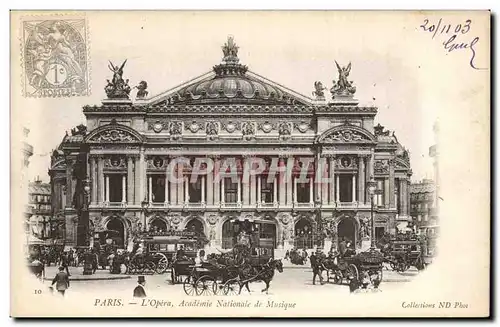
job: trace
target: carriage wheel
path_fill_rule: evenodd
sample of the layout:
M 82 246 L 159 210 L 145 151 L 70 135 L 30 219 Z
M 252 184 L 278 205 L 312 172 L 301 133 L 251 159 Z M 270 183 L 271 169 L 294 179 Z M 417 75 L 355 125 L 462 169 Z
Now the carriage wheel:
M 237 277 L 226 282 L 223 287 L 223 294 L 226 295 L 232 296 L 233 295 L 238 295 L 239 293 L 239 287 L 240 287 Z
M 210 296 L 215 294 L 216 290 L 217 284 L 213 278 L 209 276 L 203 276 L 197 280 L 195 284 L 196 293 L 197 295 L 201 295 Z
M 156 266 L 153 262 L 149 261 L 147 263 L 146 261 L 145 268 L 145 273 L 152 274 L 154 274 L 155 270 L 156 270 Z
M 359 281 L 359 275 L 358 268 L 353 264 L 349 264 L 348 269 L 351 279 L 353 279 L 357 281 Z
M 193 282 L 193 278 L 191 276 L 187 276 L 183 283 L 183 287 L 184 291 L 188 296 L 192 296 L 196 294 L 196 288 Z

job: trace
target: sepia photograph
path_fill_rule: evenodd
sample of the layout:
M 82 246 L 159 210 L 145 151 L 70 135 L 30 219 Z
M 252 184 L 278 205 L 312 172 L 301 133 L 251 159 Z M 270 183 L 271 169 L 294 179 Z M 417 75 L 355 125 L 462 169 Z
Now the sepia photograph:
M 490 11 L 71 11 L 11 11 L 11 241 L 11 317 L 488 317 L 490 313 Z

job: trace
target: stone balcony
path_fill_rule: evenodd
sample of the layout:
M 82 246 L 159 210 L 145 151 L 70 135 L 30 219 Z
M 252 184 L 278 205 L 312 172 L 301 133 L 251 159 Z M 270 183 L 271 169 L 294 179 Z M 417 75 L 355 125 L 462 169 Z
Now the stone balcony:
M 281 204 L 276 202 L 272 203 L 257 203 L 253 204 L 233 203 L 229 203 L 207 204 L 203 202 L 190 202 L 179 204 L 172 204 L 165 202 L 152 202 L 147 205 L 147 210 L 166 210 L 181 211 L 220 210 L 254 210 L 261 211 L 265 210 L 288 211 L 294 210 L 301 211 L 309 211 L 317 209 L 324 210 L 370 210 L 370 204 L 355 202 L 338 202 L 326 204 L 318 204 L 307 202 L 303 203 Z M 144 208 L 139 204 L 129 204 L 125 202 L 105 202 L 98 204 L 91 204 L 89 208 L 92 210 L 140 210 Z M 374 209 L 379 211 L 379 208 Z

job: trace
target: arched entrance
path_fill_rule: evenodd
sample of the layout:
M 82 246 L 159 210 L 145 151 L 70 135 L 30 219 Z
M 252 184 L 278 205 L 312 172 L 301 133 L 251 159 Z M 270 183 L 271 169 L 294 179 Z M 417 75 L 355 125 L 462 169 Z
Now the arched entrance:
M 350 218 L 347 218 L 340 220 L 337 226 L 337 230 L 338 242 L 339 244 L 343 239 L 346 243 L 350 242 L 351 243 L 353 248 L 355 249 L 356 239 L 356 223 L 354 219 Z
M 233 248 L 235 244 L 243 240 L 242 236 L 247 235 L 249 241 L 256 246 L 256 244 L 263 244 L 272 242 L 272 247 L 277 248 L 277 225 L 274 221 L 268 220 L 240 219 L 227 219 L 222 226 L 222 249 L 228 249 Z
M 200 220 L 196 219 L 191 219 L 186 225 L 185 229 L 188 231 L 191 231 L 201 235 L 204 235 L 204 229 L 203 224 Z
M 295 232 L 294 245 L 295 247 L 301 249 L 312 249 L 314 244 L 313 239 L 313 225 L 308 219 L 302 218 L 295 223 L 294 234 Z
M 150 231 L 152 231 L 154 233 L 164 233 L 168 231 L 168 227 L 165 221 L 161 219 L 157 218 L 156 218 L 151 222 L 150 227 Z
M 124 248 L 125 231 L 123 222 L 118 218 L 111 218 L 106 225 L 107 230 L 117 231 L 116 235 L 111 235 L 111 237 L 114 241 L 116 245 L 117 245 L 121 248 Z

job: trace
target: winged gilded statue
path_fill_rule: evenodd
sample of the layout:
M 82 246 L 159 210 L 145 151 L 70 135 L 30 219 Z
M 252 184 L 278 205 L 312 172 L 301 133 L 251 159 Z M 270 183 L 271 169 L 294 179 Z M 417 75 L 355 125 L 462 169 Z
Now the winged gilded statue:
M 130 86 L 128 84 L 128 80 L 123 80 L 123 69 L 127 61 L 126 59 L 121 66 L 115 66 L 110 60 L 109 63 L 108 68 L 113 72 L 113 76 L 112 81 L 107 81 L 107 85 L 105 89 L 108 98 L 128 98 L 129 94 L 131 90 Z
M 338 81 L 333 81 L 333 86 L 331 90 L 330 90 L 333 95 L 344 94 L 355 94 L 356 89 L 348 79 L 351 69 L 351 61 L 346 67 L 341 67 L 335 59 L 335 63 L 338 71 L 339 76 L 338 77 Z

